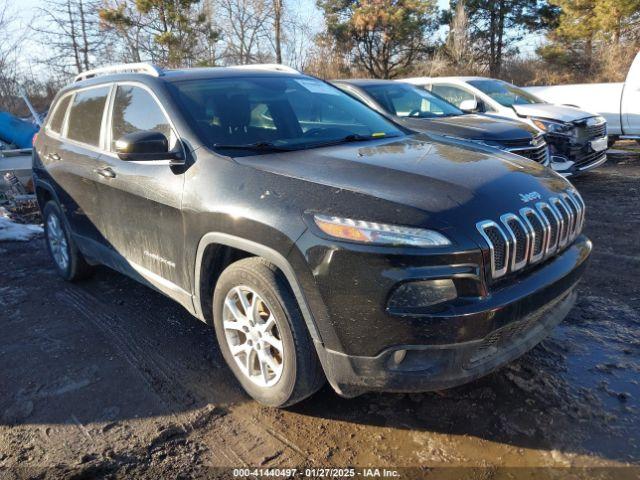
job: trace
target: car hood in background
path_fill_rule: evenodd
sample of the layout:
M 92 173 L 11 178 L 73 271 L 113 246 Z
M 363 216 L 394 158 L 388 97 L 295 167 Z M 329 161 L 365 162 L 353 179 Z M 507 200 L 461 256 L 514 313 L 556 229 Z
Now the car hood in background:
M 236 162 L 264 171 L 363 194 L 419 209 L 428 214 L 429 221 L 450 225 L 460 222 L 466 225 L 487 218 L 497 218 L 507 211 L 516 211 L 526 205 L 519 195 L 537 192 L 544 198 L 571 187 L 568 182 L 548 169 L 518 156 L 499 153 L 489 154 L 451 142 L 436 142 L 426 135 L 415 135 L 399 139 L 389 139 L 357 144 L 349 144 L 283 153 L 277 153 L 235 158 Z M 334 214 L 355 215 L 350 205 L 336 204 L 332 208 Z M 291 192 L 300 208 L 308 208 L 298 192 Z
M 411 129 L 430 132 L 468 139 L 491 141 L 508 141 L 524 139 L 530 139 L 538 134 L 536 130 L 529 126 L 517 121 L 503 119 L 499 119 L 481 115 L 469 114 L 448 117 L 424 118 L 394 117 L 394 120 Z
M 537 117 L 566 122 L 572 122 L 597 115 L 571 106 L 559 105 L 541 103 L 539 104 L 513 105 L 513 108 L 519 116 L 526 117 Z

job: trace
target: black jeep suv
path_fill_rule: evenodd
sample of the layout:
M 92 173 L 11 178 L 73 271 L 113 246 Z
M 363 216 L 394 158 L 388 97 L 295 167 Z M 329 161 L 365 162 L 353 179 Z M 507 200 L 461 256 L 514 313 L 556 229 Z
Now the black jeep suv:
M 247 392 L 265 405 L 288 406 L 310 395 L 327 379 L 338 393 L 350 397 L 371 390 L 418 391 L 447 388 L 475 379 L 515 358 L 539 342 L 566 315 L 575 300 L 575 288 L 591 251 L 591 242 L 581 234 L 586 207 L 577 191 L 563 178 L 541 166 L 509 153 L 490 154 L 405 130 L 328 83 L 297 73 L 259 69 L 223 68 L 164 71 L 142 64 L 85 73 L 58 94 L 44 127 L 34 143 L 33 173 L 50 251 L 58 272 L 69 281 L 87 276 L 94 265 L 104 264 L 171 296 L 195 316 L 213 326 L 225 360 Z

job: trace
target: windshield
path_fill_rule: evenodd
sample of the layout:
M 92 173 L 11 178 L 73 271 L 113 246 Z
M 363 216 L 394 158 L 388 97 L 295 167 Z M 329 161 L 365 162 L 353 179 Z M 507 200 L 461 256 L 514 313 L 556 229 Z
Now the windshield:
M 389 113 L 402 117 L 430 118 L 448 116 L 462 115 L 463 112 L 443 99 L 427 91 L 407 84 L 398 83 L 396 84 L 387 84 L 373 85 L 362 87 L 366 92 Z
M 546 103 L 532 94 L 525 91 L 513 85 L 503 81 L 486 79 L 487 80 L 469 80 L 468 83 L 481 91 L 502 105 L 508 107 L 515 105 L 519 105 L 541 103 Z
M 362 141 L 403 135 L 403 132 L 382 116 L 336 88 L 318 80 L 309 77 L 257 76 L 253 78 L 217 78 L 174 82 L 178 100 L 206 144 L 212 148 L 222 149 L 226 148 L 269 151 L 303 149 L 350 141 Z

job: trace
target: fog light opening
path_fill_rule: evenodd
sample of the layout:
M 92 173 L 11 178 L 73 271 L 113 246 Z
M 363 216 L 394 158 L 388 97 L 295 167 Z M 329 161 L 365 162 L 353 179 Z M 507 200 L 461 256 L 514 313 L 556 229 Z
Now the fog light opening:
M 436 279 L 434 280 L 427 280 L 404 283 L 397 287 L 389 299 L 388 303 L 388 307 L 392 309 L 415 308 L 426 307 L 457 299 L 457 291 L 453 280 L 449 279 Z

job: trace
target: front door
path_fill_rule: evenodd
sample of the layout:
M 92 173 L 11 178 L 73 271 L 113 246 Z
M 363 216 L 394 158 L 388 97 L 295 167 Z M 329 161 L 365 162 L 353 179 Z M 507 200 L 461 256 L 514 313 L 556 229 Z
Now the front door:
M 173 297 L 191 291 L 183 259 L 184 243 L 181 207 L 184 178 L 182 167 L 171 167 L 169 160 L 149 161 L 121 161 L 114 152 L 115 141 L 126 134 L 138 131 L 158 131 L 166 135 L 172 148 L 178 143 L 177 135 L 166 115 L 153 94 L 144 86 L 133 84 L 118 84 L 114 92 L 110 114 L 107 119 L 107 152 L 100 158 L 98 169 L 103 172 L 98 188 L 98 206 L 101 220 L 100 229 L 113 251 L 113 266 L 130 274 L 142 277 L 163 291 L 169 290 Z

